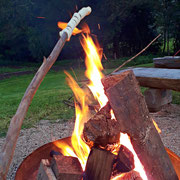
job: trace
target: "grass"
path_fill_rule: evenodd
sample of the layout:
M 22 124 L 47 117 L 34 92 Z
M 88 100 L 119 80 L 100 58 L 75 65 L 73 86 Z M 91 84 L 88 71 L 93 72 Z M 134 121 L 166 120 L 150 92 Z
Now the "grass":
M 62 122 L 66 120 L 74 118 L 74 109 L 69 107 L 63 103 L 63 100 L 67 100 L 72 94 L 72 93 L 65 81 L 65 75 L 63 71 L 55 72 L 51 70 L 46 76 L 35 95 L 27 113 L 27 115 L 23 123 L 22 128 L 28 128 L 33 126 L 39 121 L 43 119 L 47 119 L 53 122 L 58 119 L 62 119 Z M 0 82 L 0 98 L 1 96 L 0 102 L 1 106 L 0 107 L 0 136 L 4 136 L 6 133 L 11 119 L 15 113 L 17 109 L 22 97 L 23 97 L 24 93 L 32 79 L 34 75 L 33 74 L 29 75 L 25 75 L 2 80 Z M 117 68 L 119 64 L 119 60 L 113 60 L 108 64 L 104 64 L 110 69 L 105 69 L 103 73 L 107 74 L 113 71 L 112 64 Z M 79 69 L 75 69 L 76 76 L 78 75 L 77 79 L 80 80 L 85 79 L 83 75 L 84 73 L 84 68 Z M 173 103 L 180 104 L 180 92 L 173 91 Z M 143 64 L 135 65 L 135 67 L 153 67 L 153 63 L 147 61 L 147 63 Z M 144 57 L 140 57 L 141 61 L 147 59 Z M 141 88 L 142 92 L 144 92 L 146 88 Z M 62 64 L 66 62 L 61 62 Z M 146 58 L 149 59 L 150 57 Z
M 0 68 L 0 74 L 13 72 L 28 71 L 32 71 L 36 69 L 35 67 L 17 67 L 19 68 L 11 67 L 6 67 L 4 66 Z
M 158 56 L 152 55 L 147 55 L 145 56 L 139 56 L 137 57 L 126 65 L 125 67 L 135 66 L 144 64 L 148 65 L 146 64 L 151 64 L 151 66 L 153 62 L 153 58 Z M 122 58 L 114 60 L 105 60 L 103 61 L 103 65 L 105 69 L 113 69 L 118 67 L 124 62 L 130 58 L 131 57 L 124 57 L 126 58 Z
M 69 98 L 72 94 L 70 89 L 65 82 L 65 75 L 63 71 L 57 73 L 53 72 L 48 73 L 35 95 L 27 114 L 27 115 L 23 123 L 23 128 L 28 128 L 33 126 L 37 122 L 42 119 L 48 119 L 52 121 L 58 119 L 66 120 L 71 119 L 74 115 L 74 111 L 72 108 L 68 108 L 62 101 Z M 10 121 L 12 117 L 15 113 L 27 87 L 34 75 L 23 75 L 25 76 L 14 77 L 0 81 L 0 94 L 1 98 L 0 115 L 0 135 L 4 135 L 6 132 Z

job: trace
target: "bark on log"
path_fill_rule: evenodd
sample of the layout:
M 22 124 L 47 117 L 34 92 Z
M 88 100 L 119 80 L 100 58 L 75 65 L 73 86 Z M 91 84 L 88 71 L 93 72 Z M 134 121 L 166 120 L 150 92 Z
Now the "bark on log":
M 96 148 L 92 148 L 87 161 L 85 173 L 84 178 L 84 180 L 109 180 L 111 176 L 113 164 L 114 162 L 115 155 L 108 151 L 101 149 Z
M 111 106 L 114 112 L 116 118 L 119 124 L 119 131 L 126 133 L 130 136 L 131 142 L 138 157 L 143 165 L 148 179 L 155 180 L 178 180 L 176 173 L 166 152 L 164 146 L 158 133 L 154 126 L 149 114 L 145 101 L 144 97 L 141 93 L 138 83 L 132 71 L 127 71 L 123 73 L 115 76 L 106 77 L 102 81 Z
M 53 171 L 57 179 L 58 180 L 80 180 L 82 179 L 83 171 L 80 163 L 78 159 L 74 157 L 59 155 L 54 155 L 51 164 L 51 168 Z
M 57 180 L 51 168 L 50 169 L 50 164 L 48 159 L 42 159 L 40 165 L 38 172 L 37 180 Z
M 91 141 L 96 145 L 106 146 L 108 144 L 115 143 L 119 141 L 119 132 L 116 127 L 118 122 L 112 119 L 111 118 L 110 111 L 110 107 L 108 103 L 106 106 L 105 106 L 99 111 L 90 119 L 89 119 L 87 123 L 85 123 L 83 133 L 84 137 L 87 142 Z

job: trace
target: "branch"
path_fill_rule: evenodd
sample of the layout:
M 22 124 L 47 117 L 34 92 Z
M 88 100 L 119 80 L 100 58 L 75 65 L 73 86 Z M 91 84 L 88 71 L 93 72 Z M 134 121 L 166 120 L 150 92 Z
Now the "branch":
M 111 73 L 114 73 L 116 72 L 123 67 L 128 63 L 134 59 L 142 53 L 154 42 L 162 35 L 160 34 L 155 38 L 143 49 L 137 54 L 131 58 L 126 61 L 116 69 Z

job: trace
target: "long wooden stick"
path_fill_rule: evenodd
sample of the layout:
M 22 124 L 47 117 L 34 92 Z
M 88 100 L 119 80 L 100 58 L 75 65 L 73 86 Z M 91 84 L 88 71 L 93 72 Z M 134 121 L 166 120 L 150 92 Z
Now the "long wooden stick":
M 160 34 L 155 38 L 143 49 L 137 54 L 131 58 L 126 61 L 112 72 L 112 73 L 116 72 L 123 67 L 128 63 L 138 56 L 142 53 L 155 41 L 162 35 Z
M 60 38 L 47 60 L 45 57 L 43 63 L 35 75 L 33 79 L 27 89 L 20 103 L 16 113 L 11 120 L 9 128 L 7 134 L 5 142 L 0 155 L 0 179 L 6 180 L 6 175 L 7 175 L 10 164 L 13 158 L 14 152 L 19 134 L 21 129 L 22 124 L 30 104 L 37 90 L 45 76 L 49 70 L 55 62 L 61 51 L 66 41 L 69 40 L 75 27 L 76 27 L 83 18 L 91 13 L 91 9 L 92 8 L 88 7 L 87 8 L 83 8 L 77 13 L 75 13 L 67 25 L 65 29 L 60 32 Z
M 20 103 L 16 113 L 11 120 L 9 128 L 7 134 L 5 142 L 0 155 L 0 176 L 2 179 L 6 179 L 6 176 L 11 162 L 13 157 L 16 144 L 21 128 L 24 119 L 27 111 L 36 92 L 42 81 L 49 70 L 56 60 L 60 53 L 67 39 L 67 33 L 63 33 L 62 37 L 59 39 L 56 45 L 50 55 L 47 59 L 45 57 L 43 63 L 35 75 L 33 79 L 27 89 Z

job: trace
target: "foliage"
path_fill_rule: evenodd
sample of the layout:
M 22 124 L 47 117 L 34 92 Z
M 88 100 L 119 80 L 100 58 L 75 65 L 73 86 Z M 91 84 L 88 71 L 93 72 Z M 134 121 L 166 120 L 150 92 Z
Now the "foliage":
M 63 0 L 59 1 L 55 0 L 50 1 L 38 0 L 40 1 L 30 0 L 1 0 L 0 5 L 0 59 L 14 61 L 42 61 L 42 56 L 48 56 L 58 38 L 59 29 L 56 22 L 61 21 L 68 22 L 73 12 L 82 7 L 88 5 L 92 7 L 92 14 L 84 20 L 90 26 L 92 34 L 97 36 L 107 57 L 118 58 L 124 56 L 130 56 L 140 50 L 147 44 L 159 33 L 163 33 L 163 38 L 155 43 L 148 49 L 147 53 L 157 53 L 162 43 L 168 52 L 169 44 L 169 39 L 173 39 L 174 51 L 177 51 L 180 46 L 180 12 L 180 4 L 179 0 L 158 0 L 154 1 L 126 0 L 96 0 L 92 1 L 88 0 L 71 0 L 67 1 Z M 69 59 L 83 57 L 82 49 L 78 39 L 79 35 L 71 38 L 71 43 L 67 43 L 61 54 L 60 58 Z M 165 53 L 164 48 L 161 50 Z

